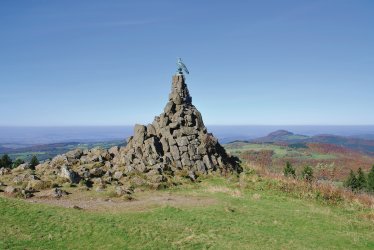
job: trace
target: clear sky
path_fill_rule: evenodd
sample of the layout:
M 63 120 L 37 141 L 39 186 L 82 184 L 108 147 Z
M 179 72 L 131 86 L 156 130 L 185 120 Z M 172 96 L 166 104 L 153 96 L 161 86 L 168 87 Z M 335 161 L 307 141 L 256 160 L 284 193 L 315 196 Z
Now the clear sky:
M 160 114 L 166 104 L 177 57 L 182 57 L 190 71 L 187 81 L 195 105 L 201 112 L 206 124 L 301 124 L 345 124 L 374 124 L 374 0 L 248 1 L 200 1 L 196 0 L 180 1 L 137 1 L 67 0 L 63 1 L 37 0 L 1 0 L 0 8 L 0 125 L 127 125 L 151 122 L 155 115 Z

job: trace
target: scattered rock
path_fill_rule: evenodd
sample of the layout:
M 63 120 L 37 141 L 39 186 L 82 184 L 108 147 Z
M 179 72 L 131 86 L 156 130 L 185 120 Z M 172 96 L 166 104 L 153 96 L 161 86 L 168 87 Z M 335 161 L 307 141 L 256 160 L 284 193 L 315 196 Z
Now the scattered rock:
M 121 171 L 117 171 L 113 174 L 113 178 L 117 180 L 119 180 L 123 177 L 123 173 Z
M 11 170 L 7 168 L 2 167 L 1 169 L 0 167 L 0 176 L 6 175 L 11 173 Z
M 54 198 L 61 198 L 63 196 L 68 195 L 68 193 L 60 188 L 55 188 L 53 189 L 52 189 L 51 193 Z
M 81 179 L 79 175 L 75 172 L 71 170 L 66 166 L 62 166 L 60 176 L 69 180 L 70 182 L 75 184 L 79 183 L 80 179 Z
M 130 195 L 133 194 L 134 191 L 132 187 L 118 186 L 117 186 L 115 190 L 117 195 L 120 196 L 126 195 Z
M 82 179 L 84 183 L 94 184 L 96 190 L 100 191 L 106 188 L 106 183 L 119 185 L 116 189 L 117 195 L 129 195 L 135 190 L 125 187 L 128 183 L 136 187 L 146 186 L 157 188 L 168 182 L 168 180 L 182 171 L 183 176 L 195 181 L 200 174 L 208 174 L 212 172 L 217 172 L 221 174 L 239 173 L 242 171 L 238 158 L 228 155 L 215 137 L 207 131 L 200 113 L 193 104 L 183 75 L 173 75 L 171 92 L 163 113 L 155 117 L 153 122 L 147 126 L 136 124 L 134 128 L 134 135 L 129 138 L 125 147 L 113 147 L 108 150 L 100 148 L 84 149 L 76 149 L 55 157 L 51 160 L 38 165 L 33 173 L 28 164 L 22 164 L 12 171 L 2 168 L 0 170 L 0 175 L 10 174 L 14 173 L 13 180 L 18 186 L 27 183 L 27 189 L 41 189 L 49 187 L 43 180 L 52 180 L 55 185 L 64 184 L 65 180 L 77 185 Z M 56 197 L 60 197 L 59 190 L 55 189 Z
M 46 181 L 35 179 L 31 179 L 28 183 L 26 189 L 29 190 L 41 190 L 49 188 L 53 185 L 52 184 L 50 181 Z
M 28 163 L 24 163 L 22 164 L 21 164 L 17 167 L 12 170 L 12 172 L 18 172 L 23 171 L 27 169 L 30 169 L 30 164 Z
M 8 186 L 4 189 L 4 193 L 9 194 L 17 194 L 20 190 L 21 189 L 12 186 Z
M 117 155 L 119 152 L 119 147 L 117 146 L 115 146 L 113 147 L 108 150 L 109 154 L 111 154 L 113 156 Z
M 57 169 L 67 165 L 69 164 L 68 161 L 67 156 L 65 155 L 57 155 L 57 156 L 53 158 L 50 164 L 51 167 L 53 168 L 57 168 Z M 71 151 L 68 151 L 70 152 L 67 152 L 68 155 Z
M 21 193 L 23 197 L 23 198 L 28 199 L 26 198 L 30 198 L 34 195 L 28 190 L 23 189 L 22 188 Z
M 24 182 L 28 181 L 30 177 L 30 174 L 28 173 L 19 173 L 21 174 L 16 175 L 13 179 L 14 184 L 19 185 L 23 183 Z
M 93 177 L 100 177 L 104 175 L 105 171 L 100 167 L 96 168 L 94 168 L 90 170 L 90 175 Z
M 189 174 L 188 175 L 191 180 L 191 181 L 195 181 L 196 179 L 195 173 L 193 171 L 189 171 Z
M 83 154 L 83 150 L 79 148 L 76 149 L 68 152 L 64 155 L 68 158 L 66 159 L 79 159 Z

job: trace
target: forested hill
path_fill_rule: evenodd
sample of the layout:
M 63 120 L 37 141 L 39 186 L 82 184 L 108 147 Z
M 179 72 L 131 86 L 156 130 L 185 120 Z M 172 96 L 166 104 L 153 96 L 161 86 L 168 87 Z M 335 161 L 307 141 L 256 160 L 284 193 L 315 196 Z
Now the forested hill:
M 356 137 L 336 136 L 338 135 L 325 134 L 310 136 L 297 134 L 284 130 L 278 130 L 271 133 L 264 137 L 262 137 L 251 140 L 251 142 L 264 143 L 281 143 L 288 144 L 316 143 L 331 144 L 345 147 L 362 152 L 369 154 L 374 154 L 374 140 L 370 139 L 365 139 Z

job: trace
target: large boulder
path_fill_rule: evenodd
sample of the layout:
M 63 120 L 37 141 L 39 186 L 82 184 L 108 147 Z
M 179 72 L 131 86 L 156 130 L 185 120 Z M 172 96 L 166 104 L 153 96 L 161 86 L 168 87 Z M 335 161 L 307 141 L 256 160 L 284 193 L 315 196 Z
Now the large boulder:
M 66 166 L 62 166 L 60 175 L 62 178 L 66 178 L 68 180 L 72 183 L 75 184 L 79 183 L 79 182 L 81 178 L 77 173 L 72 170 L 71 170 Z
M 68 158 L 66 159 L 79 159 L 83 154 L 83 149 L 79 148 L 76 149 L 68 152 L 64 155 Z
M 52 186 L 52 182 L 51 181 L 47 181 L 35 179 L 28 181 L 28 183 L 26 189 L 29 190 L 41 190 L 49 188 Z
M 16 194 L 20 192 L 20 189 L 12 186 L 8 186 L 4 189 L 4 193 L 11 195 L 12 195 Z
M 0 176 L 10 174 L 11 172 L 12 171 L 8 168 L 6 168 L 2 167 L 1 169 L 0 167 Z
M 13 169 L 12 168 L 12 172 L 20 172 L 25 170 L 30 169 L 30 164 L 28 163 L 24 163 L 22 164 L 21 164 L 17 167 Z

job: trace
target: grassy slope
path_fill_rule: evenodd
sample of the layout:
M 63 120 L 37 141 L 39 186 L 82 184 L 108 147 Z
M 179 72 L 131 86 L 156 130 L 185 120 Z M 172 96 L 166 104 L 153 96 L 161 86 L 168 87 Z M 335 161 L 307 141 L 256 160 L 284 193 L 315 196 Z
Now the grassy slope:
M 285 156 L 311 159 L 333 159 L 337 157 L 332 154 L 325 154 L 313 152 L 307 154 L 305 149 L 301 148 L 302 149 L 296 149 L 285 146 L 278 145 L 272 144 L 266 144 L 244 143 L 233 143 L 231 144 L 226 144 L 225 147 L 227 151 L 233 154 L 239 154 L 244 151 L 249 150 L 253 150 L 257 151 L 262 150 L 271 150 L 275 153 L 273 157 L 278 158 L 287 157 Z
M 0 198 L 0 249 L 8 248 L 25 249 L 48 248 L 91 249 L 135 248 L 139 249 L 178 248 L 199 249 L 212 247 L 213 249 L 284 248 L 303 249 L 307 248 L 332 249 L 374 249 L 374 223 L 361 216 L 372 211 L 326 205 L 314 200 L 300 200 L 279 192 L 264 189 L 262 183 L 250 184 L 244 189 L 238 189 L 237 182 L 214 177 L 196 185 L 181 186 L 164 192 L 172 192 L 176 194 L 187 194 L 218 199 L 215 204 L 201 207 L 178 207 L 162 206 L 144 211 L 134 212 L 99 213 L 30 203 L 20 200 Z
M 243 160 L 253 166 L 263 168 L 273 172 L 281 173 L 287 160 L 296 168 L 297 175 L 299 175 L 304 167 L 308 165 L 314 168 L 315 177 L 321 179 L 327 179 L 331 178 L 335 181 L 342 181 L 346 179 L 351 169 L 355 171 L 360 167 L 367 173 L 371 168 L 374 162 L 374 157 L 342 147 L 326 144 L 306 144 L 306 147 L 296 147 L 265 143 L 261 144 L 241 142 L 237 142 L 224 145 L 226 150 L 232 154 L 236 155 L 243 158 Z M 273 154 L 269 156 L 265 156 L 264 154 L 257 156 L 250 153 L 264 151 L 264 150 L 273 152 Z M 249 155 L 245 155 L 246 151 Z

